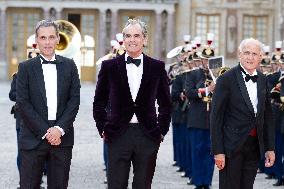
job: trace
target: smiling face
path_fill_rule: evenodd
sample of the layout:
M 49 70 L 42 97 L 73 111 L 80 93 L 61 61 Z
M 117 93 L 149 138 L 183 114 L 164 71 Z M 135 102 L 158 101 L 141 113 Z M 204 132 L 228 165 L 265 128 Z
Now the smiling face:
M 37 32 L 36 42 L 41 54 L 45 57 L 49 59 L 51 59 L 55 53 L 55 50 L 56 46 L 59 42 L 59 37 L 56 33 L 56 31 L 54 27 L 53 26 L 49 26 L 47 27 L 40 27 Z
M 136 24 L 127 26 L 124 32 L 124 39 L 123 37 L 125 47 L 127 52 L 131 57 L 135 58 L 139 56 L 140 56 L 143 51 L 144 46 L 146 42 L 146 39 L 143 34 L 141 26 L 138 24 Z
M 241 65 L 251 74 L 255 71 L 258 67 L 262 59 L 262 53 L 260 45 L 255 41 L 249 41 L 240 49 L 239 53 L 239 57 Z

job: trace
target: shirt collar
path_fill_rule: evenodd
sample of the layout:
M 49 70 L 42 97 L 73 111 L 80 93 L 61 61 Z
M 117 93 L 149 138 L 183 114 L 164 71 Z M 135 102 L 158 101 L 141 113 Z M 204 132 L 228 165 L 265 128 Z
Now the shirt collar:
M 241 68 L 242 67 L 246 74 L 250 75 L 251 76 L 257 75 L 257 72 L 255 68 L 255 71 L 252 73 L 254 74 L 249 74 L 246 69 L 245 69 L 241 63 L 240 64 Z M 243 73 L 243 72 L 242 71 L 242 73 Z
M 141 55 L 133 59 L 141 59 L 141 63 L 143 63 L 143 52 Z M 127 57 L 129 56 L 127 52 L 126 51 L 125 57 L 125 61 L 127 61 Z
M 56 59 L 55 60 L 55 55 L 54 53 L 53 57 L 49 60 L 44 56 L 41 54 L 39 55 L 42 56 L 46 61 L 55 61 Z M 42 63 L 42 60 L 41 61 Z

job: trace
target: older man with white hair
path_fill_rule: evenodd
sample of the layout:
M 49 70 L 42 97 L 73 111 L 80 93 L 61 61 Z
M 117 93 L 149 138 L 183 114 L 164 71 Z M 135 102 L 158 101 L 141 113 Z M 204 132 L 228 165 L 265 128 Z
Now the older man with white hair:
M 275 159 L 274 148 L 274 127 L 268 89 L 267 84 L 267 80 L 264 74 L 256 70 L 261 62 L 263 53 L 263 45 L 258 41 L 252 38 L 242 40 L 239 49 L 239 58 L 240 62 L 238 65 L 226 72 L 218 78 L 213 96 L 211 118 L 211 129 L 212 151 L 215 156 L 215 163 L 219 169 L 219 176 L 220 180 L 219 189 L 252 189 L 257 171 L 259 159 L 265 154 L 265 167 L 271 167 L 274 163 Z

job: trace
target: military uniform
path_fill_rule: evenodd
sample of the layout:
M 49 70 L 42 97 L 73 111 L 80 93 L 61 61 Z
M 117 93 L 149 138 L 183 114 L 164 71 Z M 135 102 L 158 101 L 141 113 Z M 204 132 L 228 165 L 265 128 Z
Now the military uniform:
M 185 136 L 184 131 L 186 128 L 186 112 L 183 110 L 184 100 L 181 99 L 180 96 L 184 89 L 184 75 L 176 75 L 176 79 L 173 80 L 172 86 L 172 90 L 171 94 L 173 105 L 172 117 L 173 135 L 174 158 L 174 161 L 176 161 L 178 165 L 181 169 L 183 172 L 185 169 L 185 147 L 186 149 L 185 142 Z
M 197 69 L 192 71 L 186 79 L 186 94 L 189 100 L 188 117 L 189 136 L 190 140 L 191 147 L 192 169 L 192 182 L 197 186 L 207 186 L 211 185 L 214 168 L 214 160 L 212 155 L 210 152 L 210 141 L 209 118 L 209 111 L 207 111 L 207 103 L 202 101 L 202 97 L 204 97 L 204 94 L 200 94 L 198 90 L 200 88 L 204 88 L 205 86 L 206 75 L 203 69 Z

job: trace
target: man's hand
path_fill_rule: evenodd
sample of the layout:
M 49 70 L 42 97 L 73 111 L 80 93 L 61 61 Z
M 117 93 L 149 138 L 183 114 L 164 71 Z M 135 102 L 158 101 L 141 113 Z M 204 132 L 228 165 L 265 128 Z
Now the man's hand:
M 183 101 L 187 98 L 185 94 L 183 93 L 185 92 L 181 92 L 180 95 L 180 99 Z
M 52 127 L 47 130 L 46 138 L 51 145 L 60 145 L 61 143 L 61 134 L 62 134 L 60 130 L 54 127 Z
M 275 161 L 275 155 L 274 151 L 267 151 L 265 154 L 265 167 L 272 167 Z
M 101 136 L 106 143 L 108 140 L 108 138 L 104 131 L 103 130 L 102 136 Z
M 215 163 L 219 170 L 222 170 L 225 166 L 225 154 L 218 154 L 214 156 Z
M 164 140 L 164 137 L 161 133 L 161 142 L 165 141 Z

